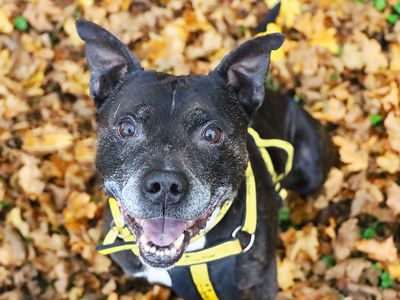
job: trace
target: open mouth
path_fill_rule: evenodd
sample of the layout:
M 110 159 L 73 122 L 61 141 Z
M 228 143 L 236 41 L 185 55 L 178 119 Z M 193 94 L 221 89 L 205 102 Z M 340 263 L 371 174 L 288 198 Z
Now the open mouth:
M 218 204 L 211 206 L 201 217 L 194 220 L 181 220 L 164 217 L 149 219 L 138 219 L 133 217 L 128 214 L 123 214 L 125 220 L 130 230 L 134 233 L 140 252 L 140 256 L 144 259 L 146 263 L 153 267 L 160 268 L 166 268 L 171 266 L 177 262 L 182 256 L 191 239 L 199 233 L 202 229 L 206 227 L 207 223 Z

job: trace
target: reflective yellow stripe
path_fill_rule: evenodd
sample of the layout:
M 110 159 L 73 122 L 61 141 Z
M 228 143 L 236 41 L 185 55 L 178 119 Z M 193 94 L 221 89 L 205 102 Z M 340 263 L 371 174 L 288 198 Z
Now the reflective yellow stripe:
M 186 266 L 195 264 L 204 263 L 216 260 L 233 255 L 238 254 L 242 252 L 242 247 L 238 239 L 234 239 L 223 243 L 216 246 L 195 252 L 188 252 L 184 253 L 182 257 L 176 264 L 178 266 Z
M 257 220 L 257 214 L 256 191 L 256 185 L 253 171 L 250 163 L 249 163 L 246 170 L 246 211 L 245 218 L 243 226 L 241 230 L 251 234 L 255 232 Z
M 194 265 L 190 266 L 190 271 L 195 285 L 202 299 L 207 300 L 218 300 L 217 294 L 216 293 L 214 289 L 209 276 L 207 264 L 196 264 L 198 265 Z
M 284 150 L 286 152 L 287 156 L 284 173 L 278 175 L 275 171 L 272 161 L 268 153 L 265 157 L 263 156 L 264 161 L 266 164 L 268 169 L 274 177 L 274 176 L 279 180 L 289 173 L 292 168 L 293 159 L 294 155 L 294 149 L 293 145 L 286 141 L 278 139 L 264 139 L 260 138 L 259 134 L 252 128 L 248 128 L 248 132 L 253 138 L 256 144 L 260 148 L 261 154 L 263 149 L 263 148 L 274 147 Z M 270 158 L 265 158 L 268 156 Z
M 111 197 L 110 199 L 109 197 L 109 203 L 111 211 L 111 213 L 113 217 L 114 223 L 118 230 L 122 229 L 123 228 L 121 220 L 122 216 L 120 212 L 119 206 L 116 199 Z
M 104 239 L 103 244 L 104 245 L 108 245 L 113 243 L 116 239 L 118 235 L 118 229 L 117 231 L 116 227 L 112 227 L 108 232 Z

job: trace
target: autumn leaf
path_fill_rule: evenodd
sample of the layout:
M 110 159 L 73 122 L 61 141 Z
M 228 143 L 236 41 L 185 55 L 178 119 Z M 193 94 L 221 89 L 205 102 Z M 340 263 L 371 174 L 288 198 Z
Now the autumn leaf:
M 36 128 L 25 132 L 23 138 L 23 148 L 27 151 L 33 153 L 41 153 L 52 152 L 60 150 L 68 147 L 72 145 L 73 139 L 71 135 L 67 130 L 57 127 L 50 125 L 44 125 L 46 126 Z
M 362 252 L 366 253 L 370 258 L 379 261 L 386 262 L 390 263 L 397 262 L 399 259 L 396 248 L 394 244 L 393 237 L 388 237 L 385 241 L 381 242 L 374 240 L 362 240 L 355 243 L 355 249 Z

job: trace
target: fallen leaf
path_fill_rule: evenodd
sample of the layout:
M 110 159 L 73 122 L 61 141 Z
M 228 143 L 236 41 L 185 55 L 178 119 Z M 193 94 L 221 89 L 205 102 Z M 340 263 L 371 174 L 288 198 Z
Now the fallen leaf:
M 393 238 L 392 236 L 381 242 L 374 240 L 363 240 L 355 242 L 355 248 L 359 251 L 366 253 L 370 258 L 379 261 L 386 262 L 390 263 L 397 262 L 399 259 L 396 248 L 394 244 Z
M 23 157 L 24 165 L 18 172 L 18 183 L 25 193 L 31 196 L 35 196 L 37 197 L 41 195 L 45 187 L 45 183 L 43 181 L 42 177 L 42 173 L 38 166 L 37 167 L 38 160 L 33 157 L 27 155 Z
M 386 203 L 389 208 L 397 215 L 400 214 L 400 186 L 395 183 L 396 182 L 391 182 L 389 186 L 388 186 L 386 190 L 387 198 Z
M 385 171 L 391 174 L 394 174 L 399 171 L 400 167 L 400 160 L 399 156 L 393 153 L 389 152 L 388 151 L 385 155 L 377 157 L 376 161 L 379 167 L 380 167 Z
M 288 249 L 288 256 L 291 261 L 295 261 L 298 254 L 301 251 L 308 255 L 309 258 L 313 261 L 318 261 L 318 247 L 319 245 L 317 229 L 314 227 L 309 226 L 304 228 L 302 230 L 296 231 L 296 240 L 294 244 Z
M 14 208 L 10 210 L 6 217 L 6 222 L 11 225 L 19 231 L 25 238 L 28 238 L 29 236 L 30 231 L 28 223 L 25 222 L 22 218 L 21 209 L 18 207 L 14 207 Z
M 71 134 L 67 130 L 50 125 L 45 125 L 45 126 L 26 131 L 23 136 L 23 148 L 27 151 L 33 153 L 47 153 L 57 151 L 71 146 L 73 139 Z
M 342 261 L 350 256 L 351 252 L 354 248 L 355 242 L 359 239 L 360 235 L 360 231 L 357 225 L 358 221 L 356 218 L 351 218 L 343 223 L 340 227 L 338 231 L 337 239 L 333 240 L 332 244 L 335 256 L 338 261 Z
M 294 285 L 294 281 L 296 269 L 296 264 L 291 261 L 287 258 L 286 258 L 282 260 L 282 261 L 278 259 L 277 265 L 278 273 L 278 283 L 279 287 L 283 290 L 287 290 L 293 286 Z

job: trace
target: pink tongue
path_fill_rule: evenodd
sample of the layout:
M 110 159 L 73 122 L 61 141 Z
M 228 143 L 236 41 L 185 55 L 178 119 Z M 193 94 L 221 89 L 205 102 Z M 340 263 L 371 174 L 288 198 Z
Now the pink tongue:
M 184 231 L 188 225 L 186 221 L 166 218 L 157 218 L 153 219 L 142 220 L 141 225 L 143 230 L 143 234 L 154 244 L 161 247 L 164 247 L 169 245 L 178 239 L 178 238 Z

